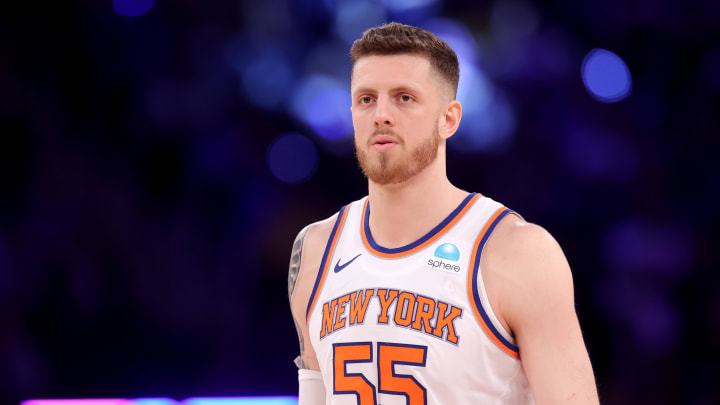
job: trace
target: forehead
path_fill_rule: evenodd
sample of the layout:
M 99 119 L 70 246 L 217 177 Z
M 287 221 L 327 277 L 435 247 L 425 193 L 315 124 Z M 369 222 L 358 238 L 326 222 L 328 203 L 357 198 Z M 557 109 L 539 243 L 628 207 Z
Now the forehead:
M 353 68 L 351 91 L 362 87 L 380 90 L 404 86 L 421 89 L 433 89 L 437 86 L 436 82 L 438 78 L 432 75 L 432 69 L 429 59 L 423 56 L 406 54 L 399 55 L 376 55 L 364 56 L 357 60 Z

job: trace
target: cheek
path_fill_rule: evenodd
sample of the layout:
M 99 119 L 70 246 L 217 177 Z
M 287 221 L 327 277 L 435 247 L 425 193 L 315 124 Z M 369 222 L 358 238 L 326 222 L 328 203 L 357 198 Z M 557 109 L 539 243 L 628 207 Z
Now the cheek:
M 355 110 L 351 109 L 351 113 L 354 121 L 357 120 L 361 121 L 364 120 L 368 119 L 368 117 L 371 117 L 371 112 L 370 108 L 366 107 L 359 106 L 354 109 Z
M 352 121 L 353 127 L 356 132 L 361 131 L 367 130 L 367 128 L 372 128 L 374 120 L 364 111 L 360 111 L 358 112 L 352 112 Z
M 358 118 L 354 113 L 352 119 L 353 130 L 354 138 L 356 142 L 361 142 L 365 137 L 366 139 L 366 134 L 367 130 L 365 129 L 365 125 L 363 120 Z
M 409 121 L 409 124 L 412 128 L 414 133 L 416 133 L 424 135 L 428 133 L 433 131 L 437 126 L 437 122 L 436 118 L 429 113 L 426 113 L 415 118 Z

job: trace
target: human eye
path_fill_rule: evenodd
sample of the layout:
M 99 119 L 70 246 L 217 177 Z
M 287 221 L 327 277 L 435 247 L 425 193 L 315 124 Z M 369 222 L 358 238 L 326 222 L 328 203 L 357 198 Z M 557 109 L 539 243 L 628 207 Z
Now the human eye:
M 366 105 L 371 103 L 372 101 L 372 97 L 365 95 L 367 96 L 363 96 L 359 97 L 358 102 L 359 100 L 359 104 Z
M 414 101 L 414 99 L 411 95 L 405 94 L 403 94 L 399 96 L 400 101 L 404 103 L 408 103 Z

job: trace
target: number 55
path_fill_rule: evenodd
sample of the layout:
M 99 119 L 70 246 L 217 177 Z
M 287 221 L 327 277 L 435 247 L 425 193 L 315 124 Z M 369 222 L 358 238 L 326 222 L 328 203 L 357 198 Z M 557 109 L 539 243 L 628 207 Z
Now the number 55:
M 378 392 L 387 394 L 404 395 L 407 399 L 407 405 L 423 405 L 427 403 L 426 390 L 413 376 L 405 374 L 396 374 L 394 365 L 401 364 L 426 367 L 427 346 L 412 345 L 382 342 L 377 342 Z M 371 363 L 373 359 L 372 342 L 355 342 L 351 343 L 339 343 L 333 344 L 333 394 L 355 394 L 359 405 L 377 405 L 376 388 L 365 376 L 359 373 L 347 373 L 347 363 Z

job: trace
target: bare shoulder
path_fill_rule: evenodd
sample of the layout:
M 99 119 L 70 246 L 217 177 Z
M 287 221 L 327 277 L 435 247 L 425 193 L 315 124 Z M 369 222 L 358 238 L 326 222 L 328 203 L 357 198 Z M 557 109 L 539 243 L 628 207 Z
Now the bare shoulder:
M 537 403 L 566 404 L 595 404 L 599 402 L 591 364 L 584 342 L 574 302 L 573 280 L 570 267 L 559 245 L 549 232 L 537 225 L 529 223 L 514 215 L 507 215 L 498 225 L 485 248 L 489 248 L 487 269 L 483 269 L 488 297 L 496 315 L 500 314 L 504 327 L 513 334 L 520 351 L 520 357 Z
M 557 305 L 573 306 L 573 287 L 571 271 L 561 247 L 549 232 L 540 226 L 526 221 L 515 215 L 507 215 L 499 222 L 484 248 L 482 270 L 488 296 L 502 325 L 516 332 L 521 319 L 529 315 L 527 311 L 540 310 L 547 310 Z
M 296 295 L 305 296 L 310 294 L 307 290 L 312 288 L 312 281 L 314 281 L 314 270 L 318 270 L 325 246 L 329 237 L 338 214 L 337 213 L 332 216 L 323 220 L 308 225 L 299 232 L 293 244 L 290 263 L 288 281 L 288 293 L 292 303 Z
M 505 216 L 498 224 L 488 241 L 486 248 L 488 253 L 509 261 L 522 261 L 530 258 L 535 259 L 539 259 L 543 257 L 550 257 L 562 253 L 559 245 L 549 232 L 539 225 L 527 222 L 523 219 L 516 215 L 511 214 Z
M 338 216 L 338 212 L 333 215 L 323 220 L 311 224 L 306 227 L 307 231 L 305 244 L 309 252 L 323 254 L 325 246 L 331 233 Z
M 322 257 L 325 245 L 337 218 L 337 213 L 327 219 L 308 225 L 299 232 L 293 243 L 288 275 L 288 295 L 292 315 L 298 334 L 300 353 L 295 362 L 298 368 L 305 369 L 319 370 L 319 365 L 313 348 L 309 338 L 309 333 L 305 317 L 307 307 Z

